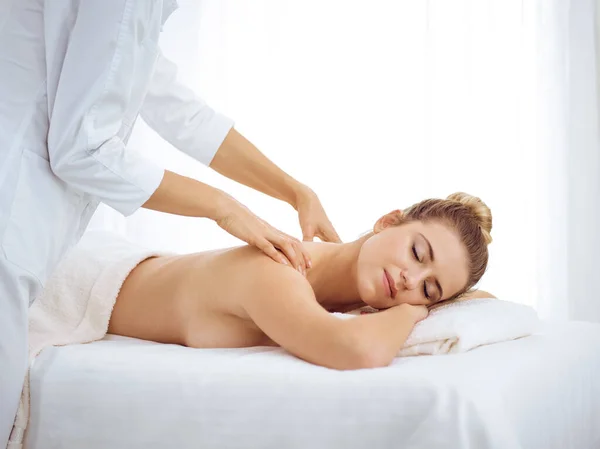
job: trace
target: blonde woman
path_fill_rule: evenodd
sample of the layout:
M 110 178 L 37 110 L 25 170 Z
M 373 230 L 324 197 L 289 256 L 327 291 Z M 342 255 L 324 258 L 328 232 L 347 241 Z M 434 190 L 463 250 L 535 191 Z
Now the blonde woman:
M 199 348 L 244 347 L 262 345 L 279 345 L 306 361 L 335 369 L 353 369 L 386 366 L 391 362 L 416 323 L 427 316 L 429 307 L 466 295 L 482 296 L 469 291 L 481 278 L 487 266 L 492 220 L 489 208 L 478 198 L 458 192 L 445 199 L 427 199 L 403 211 L 396 210 L 378 218 L 371 233 L 349 243 L 306 243 L 313 264 L 306 276 L 290 267 L 277 263 L 256 248 L 249 246 L 192 254 L 149 258 L 139 264 L 126 279 L 119 293 L 109 324 L 109 333 Z M 381 311 L 349 320 L 339 320 L 328 312 L 347 311 L 369 306 Z

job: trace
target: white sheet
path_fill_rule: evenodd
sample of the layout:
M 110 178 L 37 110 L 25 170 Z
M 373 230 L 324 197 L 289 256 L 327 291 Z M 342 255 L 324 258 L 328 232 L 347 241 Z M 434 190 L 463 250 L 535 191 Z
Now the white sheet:
M 26 449 L 52 449 L 217 448 L 374 448 L 577 449 L 600 448 L 600 325 L 573 322 L 545 324 L 543 334 L 482 347 L 463 354 L 396 358 L 392 366 L 381 369 L 341 372 L 308 364 L 277 348 L 263 348 L 204 350 L 165 345 L 112 336 L 91 344 L 44 349 L 31 370 L 31 419 L 26 441 Z

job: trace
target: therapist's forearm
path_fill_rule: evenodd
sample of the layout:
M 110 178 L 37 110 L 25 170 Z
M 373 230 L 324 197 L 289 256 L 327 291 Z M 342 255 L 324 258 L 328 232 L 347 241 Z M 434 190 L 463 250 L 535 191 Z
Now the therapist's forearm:
M 286 202 L 296 209 L 297 197 L 308 188 L 296 180 L 282 170 L 257 149 L 254 145 L 232 127 L 209 166 L 219 173 L 235 181 L 275 198 Z
M 223 202 L 227 201 L 228 196 L 225 192 L 193 179 L 165 170 L 164 176 L 159 186 L 150 198 L 141 207 L 162 212 L 185 216 L 196 217 L 204 217 L 212 219 L 217 219 Z

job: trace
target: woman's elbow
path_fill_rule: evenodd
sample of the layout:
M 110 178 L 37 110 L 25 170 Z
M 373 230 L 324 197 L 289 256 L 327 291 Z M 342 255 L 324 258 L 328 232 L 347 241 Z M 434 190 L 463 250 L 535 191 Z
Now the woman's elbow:
M 354 362 L 356 366 L 356 369 L 365 369 L 380 368 L 388 366 L 391 364 L 395 356 L 392 352 L 381 343 L 377 344 L 377 342 L 370 343 L 365 341 L 358 345 Z
M 385 367 L 391 364 L 395 356 L 382 342 L 376 342 L 370 341 L 362 336 L 358 335 L 357 338 L 351 339 L 348 346 L 344 348 L 345 357 L 341 357 L 339 361 L 339 366 L 334 367 L 335 369 L 346 370 L 371 369 Z
M 370 332 L 368 327 L 357 326 L 356 319 L 348 320 L 336 320 L 333 326 L 328 326 L 325 332 L 318 334 L 311 342 L 310 346 L 306 346 L 304 351 L 291 351 L 298 356 L 312 363 L 336 370 L 353 370 L 378 368 L 388 366 L 393 360 L 397 353 L 397 348 L 378 333 Z
M 346 368 L 352 370 L 363 369 L 369 369 L 380 368 L 384 367 L 389 366 L 393 359 L 394 358 L 381 354 L 379 354 L 375 351 L 368 352 L 363 352 L 356 355 L 354 360 L 351 362 L 352 368 Z

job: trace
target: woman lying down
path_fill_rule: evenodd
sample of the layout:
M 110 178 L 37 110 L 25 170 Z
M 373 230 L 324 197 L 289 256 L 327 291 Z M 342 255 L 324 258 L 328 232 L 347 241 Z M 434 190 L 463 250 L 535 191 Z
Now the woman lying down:
M 336 369 L 354 369 L 386 366 L 391 363 L 417 322 L 427 317 L 429 307 L 463 296 L 478 297 L 478 292 L 467 292 L 479 281 L 486 269 L 492 222 L 490 210 L 480 199 L 459 192 L 445 199 L 429 199 L 416 204 L 404 211 L 396 210 L 378 219 L 371 233 L 351 243 L 339 244 L 310 242 L 305 244 L 312 260 L 312 267 L 305 276 L 288 266 L 277 263 L 255 248 L 248 246 L 184 255 L 171 255 L 148 258 L 134 268 L 123 283 L 110 317 L 108 333 L 198 348 L 225 348 L 276 345 L 309 362 Z M 328 312 L 348 312 L 365 306 L 380 309 L 379 313 L 365 314 L 351 320 L 341 320 Z
M 113 235 L 87 233 L 56 269 L 42 294 L 30 308 L 29 333 L 31 360 L 46 346 L 89 342 L 103 338 L 107 333 L 198 348 L 227 348 L 276 345 L 309 362 L 336 369 L 354 369 L 386 366 L 414 336 L 413 327 L 427 316 L 429 310 L 451 300 L 492 296 L 472 289 L 486 270 L 492 222 L 490 210 L 480 199 L 463 193 L 456 193 L 445 199 L 428 199 L 402 211 L 396 210 L 378 219 L 371 233 L 347 244 L 305 243 L 313 265 L 305 276 L 291 267 L 276 262 L 255 247 L 247 246 L 183 255 L 163 254 L 147 250 Z M 344 320 L 331 312 L 352 312 L 367 306 L 380 311 Z M 427 322 L 437 338 L 441 333 L 439 315 Z M 480 323 L 463 309 L 458 313 L 463 323 Z M 482 329 L 472 329 L 477 341 L 471 342 L 472 346 L 480 343 Z M 513 312 L 505 311 L 508 323 L 516 323 Z M 499 324 L 500 333 L 509 326 Z M 486 334 L 490 325 L 484 324 Z

